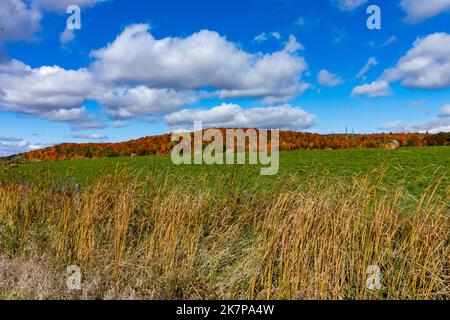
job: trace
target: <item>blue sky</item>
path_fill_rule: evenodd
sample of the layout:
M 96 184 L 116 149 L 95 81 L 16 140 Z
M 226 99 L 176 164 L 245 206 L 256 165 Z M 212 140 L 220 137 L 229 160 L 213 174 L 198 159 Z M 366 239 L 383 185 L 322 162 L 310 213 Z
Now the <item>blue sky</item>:
M 406 0 L 384 1 L 348 0 L 269 0 L 225 1 L 63 0 L 2 0 L 0 8 L 0 156 L 24 151 L 62 142 L 121 141 L 178 130 L 190 130 L 193 120 L 202 120 L 205 126 L 235 126 L 284 129 L 325 133 L 356 132 L 360 133 L 381 132 L 450 131 L 450 0 Z M 81 30 L 68 30 L 66 8 L 72 4 L 80 5 Z M 365 24 L 369 16 L 366 11 L 369 5 L 378 5 L 381 10 L 381 30 L 369 30 Z

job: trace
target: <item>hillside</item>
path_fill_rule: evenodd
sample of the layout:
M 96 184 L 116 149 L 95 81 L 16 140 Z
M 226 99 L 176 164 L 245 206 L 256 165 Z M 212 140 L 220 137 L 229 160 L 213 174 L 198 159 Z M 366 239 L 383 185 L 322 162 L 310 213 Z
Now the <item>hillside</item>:
M 280 131 L 280 147 L 281 151 L 288 151 L 302 149 L 335 149 L 368 148 L 383 147 L 387 141 L 394 139 L 399 141 L 401 147 L 443 146 L 450 145 L 450 133 L 430 134 L 371 134 L 367 135 L 355 134 L 333 134 L 325 135 L 288 131 Z M 15 156 L 14 158 L 22 158 L 30 160 L 62 160 L 82 158 L 92 158 L 126 156 L 137 155 L 135 156 L 154 155 L 167 155 L 176 143 L 171 141 L 171 134 L 165 134 L 157 136 L 150 136 L 125 142 L 113 143 L 86 143 L 80 144 L 70 143 L 62 144 L 46 148 Z M 225 134 L 225 129 L 220 129 Z

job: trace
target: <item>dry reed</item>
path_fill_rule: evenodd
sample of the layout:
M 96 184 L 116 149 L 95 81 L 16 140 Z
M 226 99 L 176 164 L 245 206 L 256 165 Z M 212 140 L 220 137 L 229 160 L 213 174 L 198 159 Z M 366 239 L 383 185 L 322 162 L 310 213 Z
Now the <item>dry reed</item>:
M 213 185 L 198 190 L 189 187 L 189 183 L 171 183 L 170 177 L 158 178 L 150 176 L 142 180 L 124 169 L 101 177 L 79 192 L 69 185 L 51 183 L 49 177 L 26 181 L 0 177 L 0 298 L 137 299 L 446 299 L 450 298 L 449 227 L 448 185 L 445 194 L 436 193 L 439 181 L 426 189 L 420 199 L 409 199 L 412 205 L 404 205 L 404 199 L 410 196 L 400 187 L 394 190 L 384 188 L 380 180 L 365 176 L 340 185 L 325 179 L 318 181 L 302 181 L 294 177 L 281 177 L 274 183 L 270 192 L 261 190 L 257 183 L 249 189 L 239 177 L 227 175 L 216 179 Z M 73 264 L 79 265 L 83 273 L 82 290 L 73 292 L 65 287 L 65 268 Z M 382 272 L 381 289 L 371 291 L 366 286 L 366 270 L 371 265 L 378 265 Z

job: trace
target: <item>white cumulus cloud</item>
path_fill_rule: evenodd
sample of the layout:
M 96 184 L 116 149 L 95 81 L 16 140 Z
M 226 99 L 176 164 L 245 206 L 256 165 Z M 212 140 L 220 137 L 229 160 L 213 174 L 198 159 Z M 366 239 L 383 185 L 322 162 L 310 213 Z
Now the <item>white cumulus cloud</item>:
M 8 156 L 27 152 L 43 148 L 49 146 L 46 144 L 32 143 L 24 139 L 19 138 L 15 137 L 0 137 L 0 157 Z
M 391 92 L 389 85 L 390 84 L 386 81 L 378 80 L 380 81 L 375 81 L 369 84 L 366 84 L 355 87 L 352 92 L 352 97 L 361 96 L 367 96 L 371 98 L 383 97 L 389 95 Z
M 86 115 L 83 103 L 90 93 L 92 89 L 91 75 L 86 69 L 74 70 L 66 70 L 57 66 L 46 66 L 34 69 L 16 60 L 13 60 L 0 65 L 0 110 L 27 114 L 58 121 L 69 121 L 86 118 Z
M 173 38 L 155 39 L 150 32 L 150 26 L 146 24 L 128 26 L 115 40 L 105 48 L 92 52 L 92 55 L 96 60 L 92 68 L 101 81 L 119 84 L 128 83 L 156 88 L 189 89 L 212 88 L 218 90 L 222 98 L 235 97 L 291 98 L 305 90 L 305 86 L 301 81 L 301 74 L 308 68 L 304 58 L 295 53 L 302 47 L 292 36 L 284 50 L 270 54 L 253 54 L 242 50 L 234 43 L 221 36 L 216 32 L 205 30 L 195 33 L 185 38 Z
M 343 79 L 339 76 L 330 72 L 324 69 L 319 72 L 319 73 L 317 78 L 319 83 L 320 84 L 329 87 L 334 87 L 340 85 L 344 83 Z
M 171 89 L 160 89 L 150 88 L 142 86 L 130 88 L 113 88 L 109 90 L 102 91 L 100 90 L 96 97 L 110 116 L 114 118 L 123 119 L 131 118 L 148 114 L 155 115 L 159 115 L 166 114 L 198 100 L 197 96 L 194 92 L 188 91 L 183 91 Z
M 40 24 L 45 12 L 56 12 L 60 14 L 65 14 L 67 9 L 71 5 L 77 5 L 83 8 L 93 6 L 100 2 L 109 1 L 107 0 L 0 0 L 0 58 L 6 54 L 3 51 L 3 47 L 6 42 L 15 41 L 32 40 L 34 36 L 40 29 Z M 73 38 L 73 32 L 65 30 L 61 35 L 60 39 L 62 43 L 70 42 Z
M 40 27 L 41 13 L 37 10 L 29 8 L 22 0 L 1 0 L 0 5 L 0 56 L 4 43 L 11 41 L 31 40 Z
M 417 39 L 414 43 L 412 48 L 402 57 L 400 58 L 395 67 L 385 70 L 379 79 L 370 84 L 366 84 L 354 88 L 351 96 L 366 95 L 370 97 L 378 97 L 390 94 L 389 83 L 400 81 L 402 85 L 408 88 L 412 88 L 428 90 L 436 90 L 450 87 L 450 34 L 444 33 L 435 33 Z
M 84 106 L 87 101 L 96 101 L 111 118 L 117 119 L 142 118 L 167 114 L 184 108 L 206 97 L 233 98 L 259 98 L 264 104 L 279 104 L 290 100 L 309 88 L 309 84 L 302 81 L 302 74 L 308 67 L 305 59 L 298 54 L 304 48 L 292 34 L 280 51 L 266 54 L 260 53 L 249 53 L 216 32 L 204 30 L 183 38 L 171 38 L 155 39 L 150 32 L 150 26 L 145 24 L 128 26 L 111 44 L 99 50 L 92 52 L 93 62 L 89 67 L 76 70 L 68 70 L 56 65 L 33 68 L 17 60 L 5 60 L 0 63 L 0 110 L 25 114 L 50 120 L 71 122 L 71 130 L 101 129 L 104 125 L 91 117 Z M 34 2 L 33 9 L 58 11 L 59 3 L 51 1 Z M 97 1 L 83 1 L 80 5 L 93 4 Z
M 169 115 L 165 117 L 165 122 L 174 130 L 178 130 L 182 129 L 191 130 L 195 121 L 203 121 L 203 127 L 251 128 L 265 129 L 300 130 L 308 129 L 315 125 L 315 117 L 300 108 L 284 105 L 271 107 L 251 108 L 246 109 L 234 104 L 223 104 L 209 110 L 201 109 L 190 110 L 186 109 Z
M 405 87 L 425 89 L 438 89 L 450 87 L 450 34 L 444 33 L 435 33 L 422 38 L 417 39 L 414 44 L 412 49 L 404 56 L 400 59 L 395 67 L 387 70 L 382 77 L 389 82 L 400 81 Z
M 440 14 L 444 12 L 450 12 L 450 0 L 401 0 L 401 6 L 407 14 L 407 20 L 412 23 L 417 23 Z

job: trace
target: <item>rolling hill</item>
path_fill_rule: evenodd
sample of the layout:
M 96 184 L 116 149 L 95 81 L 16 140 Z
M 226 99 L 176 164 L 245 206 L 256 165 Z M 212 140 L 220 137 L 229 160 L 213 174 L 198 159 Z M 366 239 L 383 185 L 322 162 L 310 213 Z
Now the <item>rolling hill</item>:
M 401 146 L 415 147 L 432 146 L 443 146 L 450 145 L 450 133 L 430 134 L 366 134 L 334 134 L 322 135 L 318 134 L 289 131 L 280 131 L 280 147 L 281 151 L 288 151 L 302 149 L 339 149 L 362 148 L 370 148 L 383 147 L 389 140 L 397 140 Z M 10 157 L 11 160 L 17 159 L 38 160 L 44 161 L 49 160 L 61 160 L 85 158 L 93 158 L 127 156 L 162 155 L 167 155 L 172 149 L 176 143 L 171 141 L 171 134 L 163 134 L 165 135 L 150 136 L 124 142 L 112 143 L 66 143 Z M 225 136 L 225 129 L 221 128 L 221 130 Z

